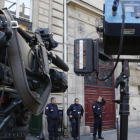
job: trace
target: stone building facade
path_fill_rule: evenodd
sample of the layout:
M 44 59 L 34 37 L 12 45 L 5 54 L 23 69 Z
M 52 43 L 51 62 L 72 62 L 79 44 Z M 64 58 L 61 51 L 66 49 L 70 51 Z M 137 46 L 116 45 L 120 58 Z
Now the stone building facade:
M 26 32 L 33 33 L 36 28 L 40 27 L 45 28 L 50 28 L 50 30 L 54 35 L 54 39 L 60 44 L 53 52 L 61 58 L 66 61 L 70 69 L 68 73 L 67 72 L 68 78 L 68 83 L 69 89 L 64 93 L 51 93 L 50 97 L 49 97 L 48 102 L 50 102 L 50 99 L 54 95 L 57 99 L 57 103 L 59 107 L 63 108 L 64 114 L 63 124 L 64 136 L 70 136 L 70 132 L 71 130 L 69 121 L 66 114 L 66 111 L 70 104 L 73 103 L 75 98 L 78 97 L 81 103 L 85 108 L 85 100 L 84 81 L 84 77 L 77 77 L 74 73 L 73 69 L 74 53 L 74 40 L 78 38 L 91 38 L 95 39 L 98 38 L 98 34 L 96 32 L 95 21 L 97 17 L 101 17 L 103 13 L 103 4 L 104 0 L 46 0 L 32 0 L 31 5 L 32 4 L 31 8 L 32 12 L 31 19 L 32 26 L 32 30 Z M 140 127 L 140 85 L 140 65 L 136 63 L 134 64 L 130 64 L 131 71 L 130 84 L 130 108 L 129 127 Z M 89 134 L 90 130 L 89 126 L 86 126 L 85 121 L 85 115 L 81 122 L 81 135 Z M 44 134 L 47 138 L 47 123 L 45 114 L 43 114 L 43 123 L 42 125 Z M 114 77 L 118 77 L 121 69 L 121 65 L 120 63 L 115 72 Z M 119 106 L 117 104 L 114 109 L 116 115 L 118 115 L 119 110 Z M 119 91 L 117 88 L 115 91 L 115 98 L 118 99 L 119 97 Z M 0 0 L 0 7 L 4 7 L 5 0 Z M 51 67 L 56 68 L 53 64 Z M 131 56 L 133 59 L 137 57 Z

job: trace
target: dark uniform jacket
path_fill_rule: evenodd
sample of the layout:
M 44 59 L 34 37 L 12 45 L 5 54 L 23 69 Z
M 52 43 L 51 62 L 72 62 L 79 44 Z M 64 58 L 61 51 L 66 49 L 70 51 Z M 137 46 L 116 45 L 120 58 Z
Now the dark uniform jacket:
M 52 119 L 58 119 L 59 118 L 59 114 L 57 105 L 55 104 L 50 103 L 50 104 L 47 105 L 45 111 L 46 116 L 47 114 L 47 118 Z
M 78 104 L 71 104 L 69 108 L 67 110 L 67 114 L 68 116 L 72 115 L 74 119 L 75 118 L 78 118 L 78 113 L 79 111 L 81 115 L 79 116 L 83 116 L 83 112 L 84 112 L 82 105 Z
M 102 97 L 102 102 L 97 102 L 97 101 L 93 104 L 92 108 L 94 115 L 95 118 L 98 117 L 103 114 L 103 107 L 102 106 L 106 104 L 106 102 Z

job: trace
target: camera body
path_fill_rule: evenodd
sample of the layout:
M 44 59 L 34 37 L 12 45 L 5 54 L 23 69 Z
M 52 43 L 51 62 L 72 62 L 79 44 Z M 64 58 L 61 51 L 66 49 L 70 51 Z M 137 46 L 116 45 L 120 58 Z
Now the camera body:
M 38 115 L 41 113 L 51 92 L 64 92 L 68 89 L 67 81 L 67 77 L 66 73 L 58 71 L 54 69 L 50 69 L 49 63 L 53 62 L 60 68 L 64 69 L 68 71 L 67 65 L 56 55 L 49 55 L 52 54 L 49 50 L 52 50 L 58 46 L 58 44 L 53 38 L 52 34 L 50 34 L 48 28 L 40 28 L 35 31 L 35 36 L 31 36 L 25 32 L 25 31 L 18 27 L 17 22 L 13 18 L 7 8 L 5 8 L 0 10 L 0 23 L 4 23 L 0 25 L 0 102 L 1 100 L 0 107 L 0 137 L 4 139 L 24 139 L 28 133 L 28 125 L 31 118 L 31 114 Z
M 122 19 L 123 17 L 122 8 L 121 4 L 118 4 L 117 7 L 116 11 L 112 11 L 115 10 L 112 8 L 113 4 L 113 1 L 111 0 L 106 0 L 104 4 L 103 26 L 103 36 L 104 52 L 109 55 L 117 55 L 118 53 L 120 43 L 120 39 L 122 27 Z M 140 40 L 140 27 L 139 29 L 140 23 L 140 0 L 136 0 L 130 1 L 122 0 L 124 6 L 125 12 L 125 24 L 123 36 L 124 36 L 123 41 L 122 55 L 139 55 L 140 53 L 140 46 L 139 48 Z M 116 14 L 112 14 L 115 12 L 116 12 Z
M 44 43 L 47 50 L 50 51 L 54 49 L 58 46 L 58 44 L 55 40 L 54 42 L 53 36 L 54 35 L 50 34 L 49 28 L 38 28 L 36 31 L 36 33 L 40 34 L 41 37 Z

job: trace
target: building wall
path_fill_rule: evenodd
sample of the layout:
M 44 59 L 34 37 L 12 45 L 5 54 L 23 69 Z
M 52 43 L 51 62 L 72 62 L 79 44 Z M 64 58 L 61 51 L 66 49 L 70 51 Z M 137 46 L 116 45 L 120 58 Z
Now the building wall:
M 53 53 L 58 55 L 62 60 L 63 58 L 63 24 L 64 15 L 63 12 L 63 0 L 41 0 L 35 5 L 37 6 L 34 10 L 36 11 L 37 7 L 38 9 L 38 14 L 36 22 L 37 23 L 33 25 L 33 30 L 37 28 L 38 27 L 47 28 L 49 27 L 51 34 L 52 32 L 54 36 L 54 40 L 56 40 L 59 44 L 57 48 L 53 51 L 52 51 Z M 53 96 L 55 96 L 57 100 L 57 104 L 59 108 L 63 108 L 64 100 L 63 102 L 64 96 L 64 94 L 62 93 L 51 93 L 49 97 L 48 102 L 46 104 L 50 103 L 50 98 Z M 45 135 L 45 137 L 48 137 L 47 124 L 47 122 L 45 114 L 45 110 L 44 108 L 43 117 L 43 131 Z M 52 68 L 58 69 L 59 71 L 63 71 L 57 68 L 53 65 L 49 66 Z
M 4 0 L 1 0 L 0 3 L 0 8 L 4 7 Z
M 85 5 L 79 1 L 79 3 L 69 3 L 67 8 L 68 14 L 67 12 L 67 17 L 68 25 L 67 23 L 68 29 L 68 45 L 67 43 L 68 51 L 68 65 L 70 69 L 68 73 L 68 84 L 69 88 L 68 89 L 67 101 L 68 107 L 74 100 L 74 98 L 78 97 L 80 101 L 84 108 L 85 103 L 84 100 L 85 99 L 84 92 L 84 77 L 82 77 L 76 76 L 73 70 L 74 70 L 73 61 L 74 63 L 74 40 L 80 38 L 97 38 L 98 35 L 97 34 L 95 31 L 95 21 L 96 17 L 99 17 L 100 15 L 83 7 L 82 4 Z M 85 126 L 85 115 L 84 117 L 81 121 L 81 134 L 88 134 L 90 131 L 89 127 Z M 68 136 L 70 136 L 71 126 L 70 122 L 68 120 Z
M 86 1 L 88 0 L 80 0 L 91 5 L 92 6 L 97 8 L 98 9 L 103 10 L 103 4 L 104 0 L 93 0 L 95 1 L 91 0 Z

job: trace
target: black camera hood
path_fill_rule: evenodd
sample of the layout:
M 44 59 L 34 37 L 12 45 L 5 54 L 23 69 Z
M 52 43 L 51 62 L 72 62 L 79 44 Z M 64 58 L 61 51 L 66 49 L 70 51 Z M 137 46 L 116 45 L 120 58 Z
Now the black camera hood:
M 42 52 L 42 61 L 44 66 L 44 73 L 47 75 L 48 81 L 47 85 L 44 90 L 43 88 L 43 93 L 44 94 L 40 95 L 35 91 L 31 91 L 29 87 L 26 73 L 25 68 L 29 66 L 26 56 L 28 56 L 29 51 L 28 45 L 22 37 L 18 34 L 17 29 L 18 28 L 12 28 L 12 23 L 14 20 L 7 8 L 3 8 L 5 9 L 1 9 L 0 12 L 4 14 L 6 18 L 7 22 L 7 26 L 12 30 L 13 34 L 10 40 L 9 39 L 10 47 L 6 48 L 8 49 L 8 56 L 9 66 L 11 70 L 12 76 L 14 83 L 15 86 L 22 101 L 25 106 L 31 113 L 35 115 L 39 115 L 42 111 L 44 107 L 46 104 L 46 102 L 51 91 L 51 87 L 52 87 L 50 78 L 49 73 L 49 68 L 48 57 L 46 53 L 44 53 L 44 51 L 45 47 L 41 46 L 40 49 Z M 38 94 L 40 97 L 35 96 Z

